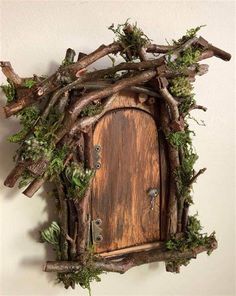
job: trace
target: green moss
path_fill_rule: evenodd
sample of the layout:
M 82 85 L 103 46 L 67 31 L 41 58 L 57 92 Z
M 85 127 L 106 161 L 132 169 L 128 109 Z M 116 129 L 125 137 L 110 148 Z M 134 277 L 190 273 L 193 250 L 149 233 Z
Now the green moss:
M 193 46 L 190 46 L 180 53 L 180 54 L 177 58 L 173 60 L 172 55 L 174 53 L 170 52 L 167 56 L 167 65 L 172 69 L 180 72 L 185 70 L 186 69 L 190 66 L 198 62 L 199 58 L 201 54 L 201 50 L 197 47 Z
M 68 152 L 68 147 L 66 146 L 62 146 L 61 148 L 55 149 L 52 153 L 51 159 L 48 167 L 46 173 L 47 177 L 51 180 L 57 175 L 58 175 L 63 171 L 64 167 L 64 162 Z
M 186 76 L 179 76 L 170 80 L 169 88 L 169 92 L 176 98 L 179 99 L 180 102 L 178 107 L 180 114 L 187 114 L 191 106 L 196 103 L 195 99 L 194 98 L 194 94 L 192 93 L 193 87 L 189 80 Z
M 100 103 L 94 104 L 96 103 L 92 103 L 88 105 L 82 110 L 81 115 L 81 117 L 90 116 L 94 116 L 102 112 L 103 108 L 103 107 Z
M 172 132 L 166 137 L 168 142 L 174 147 L 178 148 L 187 146 L 192 144 L 192 141 L 190 135 L 195 133 L 192 132 L 187 129 L 184 131 Z
M 30 89 L 31 88 L 36 84 L 36 81 L 35 80 L 30 78 L 31 79 L 26 79 L 24 83 L 24 85 L 25 87 Z
M 63 58 L 63 62 L 62 60 L 61 66 L 70 66 L 68 65 L 74 64 L 74 62 L 69 60 L 65 58 L 64 60 Z
M 8 139 L 10 142 L 17 143 L 23 141 L 28 133 L 30 131 L 38 117 L 40 112 L 38 108 L 33 106 L 31 107 L 29 107 L 25 108 L 17 114 L 17 118 L 18 116 L 20 119 L 20 124 L 22 125 L 22 129 L 17 133 L 8 137 Z
M 182 157 L 181 158 L 181 162 L 179 168 L 175 171 L 176 183 L 179 197 L 183 199 L 188 203 L 192 203 L 190 181 L 193 176 L 194 170 L 194 165 L 198 157 L 194 150 L 192 142 L 191 135 L 194 135 L 193 131 L 190 131 L 186 122 L 185 123 L 185 130 L 183 131 L 175 132 L 171 133 L 167 136 L 167 140 L 173 147 L 178 148 L 181 153 Z
M 8 82 L 9 83 L 5 85 L 1 85 L 1 89 L 2 89 L 7 99 L 7 103 L 9 103 L 15 100 L 16 96 L 16 91 L 14 85 L 12 83 Z
M 212 239 L 216 237 L 214 231 L 211 235 L 207 236 L 207 234 L 203 233 L 201 233 L 202 229 L 200 222 L 197 218 L 197 214 L 193 216 L 189 216 L 188 221 L 187 229 L 186 232 L 182 238 L 176 238 L 176 236 L 174 236 L 169 240 L 166 243 L 166 248 L 169 250 L 182 252 L 186 250 L 190 250 L 200 246 L 205 246 L 208 250 L 208 255 L 212 251 L 211 246 Z
M 18 143 L 24 140 L 28 133 L 28 129 L 23 128 L 23 129 L 18 132 L 17 133 L 12 135 L 7 138 L 9 142 L 16 143 Z
M 19 183 L 18 188 L 22 188 L 25 187 L 32 182 L 34 178 L 33 177 L 30 173 L 31 172 L 25 171 L 21 176 L 20 182 Z
M 90 285 L 92 281 L 101 282 L 100 275 L 103 273 L 101 269 L 95 268 L 92 264 L 82 267 L 79 271 L 68 273 L 58 273 L 58 282 L 62 282 L 63 283 L 65 288 L 68 289 L 70 286 L 73 287 L 77 284 L 79 284 L 82 288 L 87 289 L 88 289 L 89 293 L 90 296 L 91 294 L 91 289 Z
M 197 34 L 200 29 L 206 25 L 202 25 L 200 26 L 199 26 L 195 28 L 188 29 L 186 33 L 178 40 L 176 41 L 177 40 L 172 40 L 174 45 L 180 45 L 193 38 L 196 37 Z
M 66 177 L 69 182 L 70 185 L 68 189 L 68 194 L 70 198 L 82 198 L 89 184 L 91 179 L 94 175 L 94 171 L 89 169 L 84 169 L 82 165 L 81 164 L 77 164 L 72 162 L 69 166 L 66 167 L 65 173 Z
M 121 43 L 124 49 L 122 53 L 121 54 L 123 58 L 127 61 L 134 60 L 138 58 L 139 58 L 139 56 L 138 51 L 143 47 L 147 46 L 148 43 L 150 43 L 150 40 L 144 33 L 141 29 L 137 27 L 137 23 L 133 24 L 132 25 L 132 32 L 126 33 L 125 35 L 124 29 L 129 25 L 128 20 L 123 24 L 118 24 L 116 28 L 113 23 L 108 29 L 112 31 L 115 35 L 115 41 Z M 128 49 L 131 53 L 131 56 L 127 58 L 127 55 L 123 55 L 128 52 L 127 51 Z
M 180 115 L 181 114 L 187 114 L 189 110 L 192 105 L 196 104 L 196 100 L 194 98 L 194 94 L 193 94 L 189 95 L 190 96 L 184 98 L 184 100 L 180 102 L 178 109 L 179 108 Z
M 191 96 L 191 91 L 192 93 L 193 88 L 188 78 L 184 76 L 180 76 L 175 78 L 170 81 L 169 90 L 173 96 L 180 98 L 185 98 Z
M 38 124 L 34 128 L 31 136 L 24 141 L 21 148 L 19 152 L 22 160 L 32 159 L 33 160 L 37 160 L 42 157 L 45 157 L 49 159 L 52 157 L 53 149 L 54 151 L 55 146 L 53 141 L 55 137 L 55 133 L 60 123 L 61 115 L 53 109 L 52 111 L 46 119 L 39 119 Z

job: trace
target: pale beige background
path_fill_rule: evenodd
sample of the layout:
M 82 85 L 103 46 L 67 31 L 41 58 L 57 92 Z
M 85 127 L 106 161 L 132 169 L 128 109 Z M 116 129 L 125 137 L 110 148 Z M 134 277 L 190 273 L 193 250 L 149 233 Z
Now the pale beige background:
M 112 22 L 123 23 L 129 16 L 142 27 L 149 37 L 158 43 L 165 43 L 165 39 L 178 38 L 189 28 L 207 23 L 201 34 L 214 44 L 234 54 L 235 14 L 235 2 L 225 1 L 158 1 L 154 2 L 144 1 L 120 1 L 1 1 L 1 60 L 10 60 L 16 71 L 24 77 L 33 73 L 46 74 L 53 72 L 62 60 L 67 47 L 72 47 L 77 51 L 90 52 L 101 44 L 111 42 L 113 35 L 107 28 Z M 194 112 L 197 118 L 206 120 L 207 128 L 193 125 L 197 133 L 195 144 L 200 157 L 196 168 L 206 166 L 208 169 L 195 186 L 195 205 L 193 211 L 198 210 L 205 231 L 216 230 L 219 246 L 218 250 L 209 257 L 205 254 L 201 255 L 187 267 L 183 267 L 179 275 L 164 272 L 164 263 L 152 264 L 133 269 L 124 275 L 110 274 L 102 276 L 102 283 L 93 284 L 93 295 L 148 295 L 152 296 L 157 295 L 235 295 L 235 158 L 234 154 L 235 146 L 234 138 L 235 134 L 235 87 L 234 56 L 232 61 L 227 63 L 215 58 L 209 60 L 210 70 L 206 76 L 197 79 L 195 91 L 199 103 L 208 107 L 208 113 Z M 78 287 L 75 291 L 65 291 L 61 286 L 54 286 L 53 276 L 41 271 L 43 262 L 47 259 L 52 258 L 52 254 L 46 252 L 45 246 L 36 242 L 38 230 L 53 217 L 53 207 L 49 212 L 48 208 L 53 202 L 44 194 L 40 193 L 32 199 L 27 199 L 16 189 L 10 190 L 2 186 L 3 179 L 13 166 L 12 155 L 16 147 L 6 142 L 6 136 L 17 130 L 18 125 L 13 119 L 5 120 L 1 119 L 0 134 L 1 222 L 1 243 L 0 264 L 1 272 L 0 295 L 87 295 L 87 292 Z M 111 64 L 107 58 L 97 65 L 106 66 Z M 3 76 L 1 82 L 5 81 Z

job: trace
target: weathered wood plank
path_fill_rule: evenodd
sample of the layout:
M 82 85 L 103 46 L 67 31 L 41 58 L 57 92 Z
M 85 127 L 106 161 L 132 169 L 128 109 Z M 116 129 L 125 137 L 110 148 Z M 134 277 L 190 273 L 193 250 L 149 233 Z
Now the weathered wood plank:
M 99 218 L 102 220 L 103 240 L 97 247 L 97 252 L 104 252 L 160 240 L 160 200 L 159 196 L 155 199 L 153 210 L 151 210 L 151 200 L 147 193 L 150 188 L 160 188 L 159 156 L 158 137 L 157 128 L 155 122 L 152 117 L 145 112 L 133 109 L 124 109 L 115 111 L 107 114 L 99 121 L 95 129 L 93 140 L 94 145 L 101 145 L 101 168 L 97 171 L 93 182 L 92 193 L 92 215 L 93 219 Z

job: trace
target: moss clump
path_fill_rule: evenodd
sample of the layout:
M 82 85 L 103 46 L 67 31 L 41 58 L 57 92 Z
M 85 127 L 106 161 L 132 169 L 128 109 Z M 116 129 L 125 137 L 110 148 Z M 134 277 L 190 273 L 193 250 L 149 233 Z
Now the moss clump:
M 190 135 L 195 133 L 187 129 L 184 131 L 172 132 L 166 137 L 169 143 L 176 148 L 185 147 L 192 145 L 192 141 Z
M 56 149 L 52 152 L 51 159 L 46 172 L 46 176 L 51 180 L 57 175 L 59 175 L 64 169 L 64 162 L 68 152 L 68 148 L 67 146 L 63 146 L 60 148 Z
M 17 143 L 23 141 L 30 130 L 34 124 L 37 119 L 39 115 L 40 111 L 37 107 L 33 106 L 32 107 L 28 107 L 19 112 L 16 116 L 20 118 L 20 123 L 22 126 L 22 130 L 17 133 L 9 137 L 8 138 L 9 141 L 15 143 Z
M 178 46 L 179 45 L 183 44 L 184 43 L 190 39 L 195 38 L 197 34 L 200 29 L 206 25 L 202 25 L 200 26 L 199 26 L 195 28 L 188 29 L 186 33 L 181 38 L 176 41 L 177 40 L 172 40 L 173 44 Z
M 134 60 L 140 57 L 138 53 L 141 48 L 147 46 L 150 42 L 150 40 L 144 33 L 141 29 L 137 27 L 137 23 L 130 25 L 127 20 L 124 24 L 118 24 L 116 28 L 115 27 L 113 23 L 108 29 L 112 31 L 115 35 L 115 41 L 118 42 L 122 45 L 124 49 L 122 54 L 121 54 L 123 58 L 127 61 Z M 127 31 L 126 33 L 126 29 L 128 26 L 132 27 L 132 31 Z M 131 56 L 127 55 L 123 55 L 129 51 L 131 54 Z
M 193 176 L 194 172 L 193 168 L 196 161 L 198 157 L 194 150 L 192 143 L 191 134 L 195 134 L 189 130 L 187 123 L 185 121 L 185 130 L 177 132 L 170 133 L 167 137 L 167 139 L 172 146 L 179 149 L 181 151 L 182 159 L 180 166 L 175 172 L 176 182 L 179 197 L 185 201 L 185 202 L 192 203 L 190 181 Z
M 79 271 L 68 273 L 58 273 L 57 278 L 58 278 L 58 282 L 62 282 L 63 283 L 65 288 L 68 289 L 71 285 L 71 287 L 75 287 L 76 284 L 79 284 L 82 288 L 87 289 L 88 289 L 89 293 L 90 296 L 91 294 L 91 289 L 90 285 L 92 281 L 100 282 L 101 281 L 100 276 L 103 272 L 101 269 L 95 268 L 92 264 L 81 267 Z
M 199 58 L 201 54 L 201 50 L 197 47 L 195 46 L 191 46 L 189 47 L 180 53 L 180 54 L 177 58 L 173 60 L 172 56 L 172 52 L 170 52 L 167 56 L 167 65 L 172 69 L 180 72 L 185 70 L 190 66 L 198 62 Z
M 32 182 L 34 178 L 33 177 L 30 173 L 31 172 L 25 171 L 21 176 L 20 182 L 19 183 L 18 188 L 22 188 L 26 186 Z
M 186 250 L 190 250 L 200 246 L 205 246 L 208 250 L 208 254 L 209 256 L 212 251 L 212 249 L 211 245 L 213 237 L 215 240 L 215 232 L 214 232 L 209 236 L 208 237 L 206 233 L 201 233 L 202 227 L 199 220 L 197 218 L 197 214 L 193 216 L 189 216 L 188 221 L 187 229 L 186 232 L 182 238 L 177 238 L 174 236 L 169 240 L 166 243 L 166 248 L 169 250 L 182 252 Z
M 30 78 L 31 79 L 26 79 L 24 83 L 24 85 L 25 87 L 30 89 L 31 88 L 36 84 L 36 81 L 35 80 Z
M 94 116 L 102 112 L 103 108 L 103 106 L 99 103 L 92 103 L 88 105 L 82 110 L 81 115 L 81 117 L 90 116 Z
M 196 104 L 196 100 L 194 98 L 194 94 L 193 94 L 189 95 L 190 96 L 184 98 L 180 103 L 178 108 L 179 108 L 180 115 L 181 114 L 187 114 L 192 105 L 195 105 Z
M 87 189 L 91 179 L 92 179 L 94 175 L 94 171 L 89 169 L 84 169 L 82 165 L 73 162 L 66 168 L 65 173 L 66 177 L 69 182 L 70 185 L 68 189 L 68 195 L 72 198 L 77 198 L 75 199 L 81 198 L 83 197 L 86 190 Z
M 16 91 L 14 85 L 12 83 L 8 82 L 9 83 L 5 85 L 1 85 L 1 89 L 2 89 L 7 99 L 7 103 L 9 103 L 15 100 L 16 96 Z
M 191 91 L 192 93 L 193 88 L 188 78 L 184 76 L 180 76 L 171 80 L 170 83 L 169 90 L 173 96 L 180 98 L 185 98 L 191 96 Z
M 60 124 L 61 115 L 57 112 L 53 110 L 46 119 L 40 118 L 37 125 L 34 128 L 31 136 L 24 141 L 19 151 L 20 158 L 23 160 L 31 159 L 33 160 L 37 160 L 42 157 L 45 157 L 49 159 L 52 157 L 53 149 L 54 151 L 55 146 L 53 142 L 55 136 L 55 132 Z

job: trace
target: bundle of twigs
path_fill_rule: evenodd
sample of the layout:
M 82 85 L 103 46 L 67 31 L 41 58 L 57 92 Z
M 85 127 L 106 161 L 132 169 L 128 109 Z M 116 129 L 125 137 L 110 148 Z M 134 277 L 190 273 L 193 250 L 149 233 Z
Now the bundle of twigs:
M 18 134 L 20 145 L 16 159 L 16 165 L 6 178 L 4 184 L 12 188 L 21 177 L 29 176 L 31 180 L 28 186 L 23 192 L 27 197 L 32 197 L 47 179 L 53 181 L 56 185 L 59 204 L 60 248 L 58 259 L 64 261 L 77 259 L 85 263 L 84 252 L 87 247 L 86 235 L 89 223 L 87 215 L 88 201 L 88 194 L 93 174 L 93 169 L 91 161 L 86 153 L 87 149 L 91 143 L 91 128 L 108 109 L 114 98 L 113 94 L 127 89 L 153 97 L 160 102 L 161 113 L 161 127 L 169 143 L 168 150 L 171 174 L 167 226 L 166 232 L 168 238 L 177 232 L 184 232 L 187 226 L 189 201 L 180 195 L 176 172 L 181 168 L 185 153 L 184 148 L 177 144 L 174 137 L 186 135 L 186 116 L 192 109 L 200 109 L 206 111 L 205 107 L 197 105 L 194 100 L 190 100 L 184 105 L 180 99 L 181 95 L 175 93 L 176 87 L 173 83 L 182 79 L 186 83 L 194 81 L 196 75 L 202 75 L 207 72 L 208 66 L 198 62 L 214 56 L 226 61 L 230 60 L 230 54 L 214 46 L 201 37 L 195 37 L 199 28 L 190 31 L 179 40 L 170 45 L 157 45 L 152 43 L 137 26 L 132 26 L 127 23 L 117 29 L 111 28 L 118 36 L 117 40 L 108 45 L 102 45 L 90 54 L 79 53 L 76 61 L 74 61 L 76 54 L 74 50 L 68 48 L 63 63 L 54 74 L 48 77 L 39 77 L 35 75 L 30 78 L 21 78 L 13 69 L 9 62 L 1 62 L 0 66 L 10 85 L 8 90 L 13 92 L 10 102 L 3 108 L 6 116 L 20 115 L 24 124 L 24 112 L 31 111 L 32 106 L 36 106 L 38 110 L 22 134 Z M 176 257 L 175 253 L 171 254 L 167 253 L 158 254 L 153 251 L 144 256 L 128 257 L 120 263 L 95 263 L 100 267 L 110 270 L 123 272 L 133 266 L 156 260 L 166 260 Z M 87 67 L 104 56 L 119 54 L 126 58 L 124 62 L 106 69 L 92 71 L 88 71 Z M 79 269 L 75 262 L 62 264 L 48 264 L 47 269 L 62 272 Z M 206 170 L 202 169 L 198 172 L 191 171 L 191 175 L 188 181 L 188 189 L 192 186 L 198 176 Z M 181 256 L 185 258 L 194 257 L 194 251 Z M 80 195 L 79 202 L 70 197 L 74 194 Z M 208 249 L 199 246 L 195 253 Z M 78 185 L 80 191 L 72 192 Z M 77 216 L 81 217 L 79 222 Z

